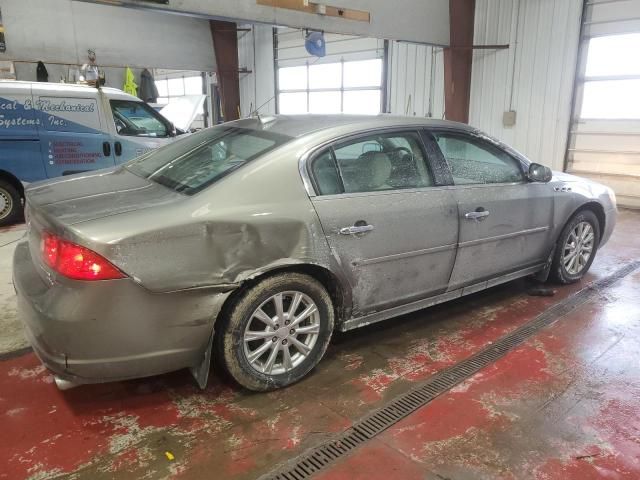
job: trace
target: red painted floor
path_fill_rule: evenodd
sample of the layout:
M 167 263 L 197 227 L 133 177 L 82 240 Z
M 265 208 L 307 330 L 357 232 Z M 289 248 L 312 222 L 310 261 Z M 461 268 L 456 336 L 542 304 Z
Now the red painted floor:
M 582 306 L 475 376 L 406 418 L 327 472 L 316 477 L 323 480 L 400 478 L 407 479 L 636 479 L 640 478 L 640 283 L 639 272 Z
M 555 297 L 528 297 L 529 283 L 519 281 L 461 300 L 335 337 L 325 359 L 309 378 L 286 390 L 265 394 L 250 394 L 215 376 L 205 392 L 198 391 L 186 371 L 138 381 L 84 387 L 60 393 L 32 353 L 0 362 L 0 479 L 79 478 L 83 479 L 158 478 L 256 478 L 272 468 L 348 427 L 352 421 L 435 373 L 467 357 L 531 319 L 550 306 L 640 256 L 637 234 L 640 230 L 640 214 L 624 212 L 613 240 L 599 255 L 588 278 L 581 284 L 558 288 Z M 460 479 L 469 478 L 640 478 L 640 296 L 640 274 L 634 274 L 542 332 L 494 364 L 393 427 L 319 477 L 338 478 Z

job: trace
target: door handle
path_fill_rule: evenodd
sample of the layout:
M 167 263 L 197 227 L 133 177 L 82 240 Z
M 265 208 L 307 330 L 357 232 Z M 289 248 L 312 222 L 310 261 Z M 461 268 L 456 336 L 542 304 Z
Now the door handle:
M 118 141 L 117 140 L 114 144 L 115 154 L 117 156 L 121 156 L 122 154 L 122 144 Z
M 111 147 L 110 143 L 105 141 L 102 145 L 103 147 L 103 153 L 105 157 L 109 157 L 111 154 Z
M 374 230 L 374 225 L 354 225 L 354 226 L 339 228 L 339 234 L 344 235 L 352 235 L 366 233 Z
M 466 213 L 465 216 L 466 219 L 480 221 L 490 215 L 490 212 L 486 210 L 482 209 L 478 209 L 478 210 Z

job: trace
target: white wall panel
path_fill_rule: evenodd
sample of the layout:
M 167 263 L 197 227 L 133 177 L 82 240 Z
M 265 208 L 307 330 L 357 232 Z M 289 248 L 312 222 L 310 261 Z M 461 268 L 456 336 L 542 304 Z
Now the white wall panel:
M 387 97 L 388 105 L 388 111 L 392 114 L 443 118 L 444 112 L 444 70 L 443 49 L 436 47 L 394 41 L 390 43 L 389 54 L 388 91 Z
M 208 21 L 204 19 L 65 0 L 2 0 L 1 5 L 7 48 L 6 53 L 0 55 L 0 60 L 12 60 L 54 62 L 73 64 L 83 64 L 87 57 L 87 49 L 91 48 L 96 52 L 98 65 L 119 67 L 124 66 L 184 70 L 215 71 L 215 59 Z M 53 82 L 60 79 L 51 77 Z
M 532 160 L 562 171 L 566 148 L 578 46 L 582 6 L 582 0 L 476 0 L 474 44 L 509 44 L 510 48 L 501 50 L 474 50 L 470 111 L 470 123 L 516 148 Z M 510 110 L 517 111 L 516 124 L 510 128 L 503 125 L 503 113 Z
M 274 60 L 273 51 L 273 30 L 271 26 L 263 25 L 241 25 L 241 28 L 251 28 L 250 32 L 239 32 L 238 36 L 239 64 L 240 69 L 246 69 L 252 73 L 240 73 L 240 86 L 241 116 L 245 117 L 250 115 L 252 111 L 258 108 L 260 114 L 275 114 Z
M 326 0 L 320 3 L 333 6 L 370 12 L 370 22 L 356 21 L 324 15 L 307 13 L 284 8 L 278 8 L 256 4 L 256 0 L 172 0 L 166 5 L 134 0 L 119 0 L 118 3 L 145 9 L 164 10 L 207 18 L 216 17 L 221 18 L 236 19 L 242 22 L 259 23 L 311 29 L 377 38 L 385 38 L 443 45 L 449 45 L 449 0 Z M 113 4 L 114 0 L 86 0 Z

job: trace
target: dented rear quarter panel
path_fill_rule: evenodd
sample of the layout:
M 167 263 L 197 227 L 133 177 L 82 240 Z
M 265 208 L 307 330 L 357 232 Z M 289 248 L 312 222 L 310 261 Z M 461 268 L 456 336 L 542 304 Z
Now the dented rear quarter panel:
M 155 292 L 162 292 L 215 286 L 232 289 L 247 279 L 286 265 L 311 264 L 318 265 L 335 272 L 336 268 L 316 213 L 305 190 L 297 168 L 297 157 L 306 147 L 306 141 L 296 140 L 248 164 L 198 194 L 174 203 L 90 221 L 68 227 L 70 235 L 84 238 L 83 242 L 100 253 L 146 288 Z

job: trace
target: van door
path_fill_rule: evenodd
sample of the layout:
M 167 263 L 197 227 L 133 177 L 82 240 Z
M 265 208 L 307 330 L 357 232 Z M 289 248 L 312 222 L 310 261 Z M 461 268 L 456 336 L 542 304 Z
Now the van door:
M 40 119 L 39 128 L 41 154 L 45 161 L 45 167 L 48 178 L 114 166 L 114 153 L 111 147 L 109 134 L 105 132 L 105 126 L 100 114 L 100 106 L 97 100 L 97 91 L 87 90 L 88 92 L 74 91 L 71 96 L 61 96 L 62 92 L 37 90 L 34 88 L 33 96 L 36 110 Z
M 122 163 L 171 142 L 175 138 L 172 125 L 150 106 L 143 102 L 125 99 L 104 99 L 111 115 L 108 119 L 113 138 L 113 148 L 116 163 Z
M 40 143 L 38 133 L 38 125 L 40 121 L 36 115 L 33 108 L 32 88 L 30 83 L 7 83 L 0 86 L 0 170 L 7 171 L 23 182 L 33 182 L 47 178 L 40 152 Z

